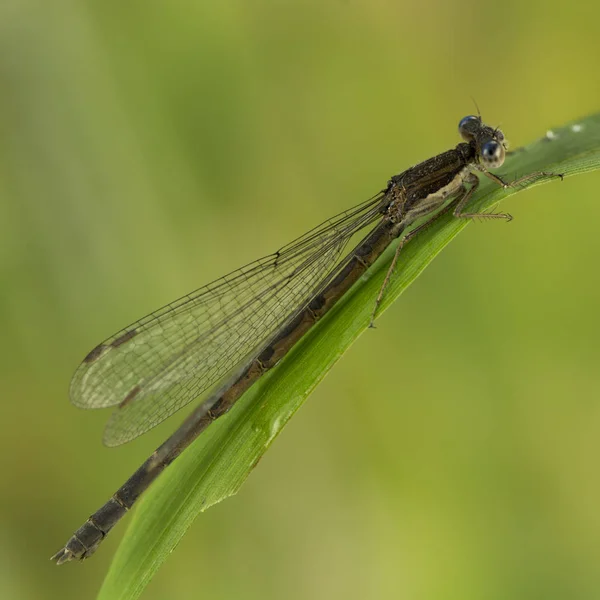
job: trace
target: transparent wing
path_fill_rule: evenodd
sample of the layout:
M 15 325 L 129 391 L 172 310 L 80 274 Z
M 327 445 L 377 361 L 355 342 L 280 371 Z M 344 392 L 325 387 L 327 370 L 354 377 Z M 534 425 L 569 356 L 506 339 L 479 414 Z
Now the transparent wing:
M 256 351 L 292 316 L 304 308 L 318 289 L 320 282 L 338 268 L 340 256 L 347 243 L 356 232 L 381 218 L 385 194 L 381 193 L 367 201 L 330 219 L 275 253 L 251 263 L 161 308 L 118 332 L 100 344 L 88 354 L 73 376 L 70 391 L 71 401 L 80 408 L 118 407 L 110 417 L 103 441 L 108 445 L 118 445 L 141 435 L 219 383 L 243 360 Z

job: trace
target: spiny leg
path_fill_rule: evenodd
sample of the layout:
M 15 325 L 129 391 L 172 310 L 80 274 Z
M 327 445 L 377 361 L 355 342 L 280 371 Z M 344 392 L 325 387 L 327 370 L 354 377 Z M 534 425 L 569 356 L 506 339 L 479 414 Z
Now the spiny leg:
M 512 187 L 516 187 L 528 181 L 545 178 L 560 178 L 561 182 L 564 178 L 564 173 L 552 173 L 541 171 L 533 172 L 516 179 L 511 182 L 507 182 L 499 176 L 490 172 L 481 165 L 475 167 L 487 177 L 505 189 Z
M 395 269 L 400 252 L 402 248 L 411 237 L 415 237 L 411 235 L 415 233 L 421 228 L 419 227 L 402 239 L 397 246 L 393 259 L 387 271 L 386 276 L 377 296 L 371 315 L 369 326 L 369 328 L 375 328 L 374 324 L 375 316 L 384 294 L 384 292 Z
M 447 213 L 456 205 L 461 201 L 461 195 L 451 201 L 442 209 L 426 222 L 416 228 L 401 239 L 397 247 L 392 261 L 387 271 L 386 276 L 379 291 L 371 316 L 369 328 L 375 328 L 374 323 L 376 313 L 380 305 L 389 282 L 394 271 L 402 248 L 412 239 L 429 227 L 442 216 Z M 467 193 L 463 186 L 461 194 Z
M 507 213 L 495 213 L 491 212 L 471 213 L 463 212 L 470 199 L 479 186 L 480 183 L 478 178 L 474 173 L 470 173 L 465 179 L 465 183 L 471 184 L 471 186 L 462 196 L 454 209 L 453 214 L 456 218 L 471 219 L 504 219 L 508 221 L 512 220 L 512 216 Z M 490 173 L 489 175 L 494 175 Z

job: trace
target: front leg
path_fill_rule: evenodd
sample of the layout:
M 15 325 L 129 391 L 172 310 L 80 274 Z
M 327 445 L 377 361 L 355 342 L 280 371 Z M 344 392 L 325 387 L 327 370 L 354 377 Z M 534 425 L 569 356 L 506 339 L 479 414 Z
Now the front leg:
M 474 167 L 481 172 L 487 177 L 505 189 L 512 187 L 517 187 L 526 182 L 537 179 L 548 178 L 554 178 L 559 177 L 561 181 L 565 178 L 563 173 L 558 173 L 558 174 L 541 171 L 534 172 L 516 179 L 511 182 L 507 182 L 499 176 L 488 171 L 484 166 L 479 164 Z

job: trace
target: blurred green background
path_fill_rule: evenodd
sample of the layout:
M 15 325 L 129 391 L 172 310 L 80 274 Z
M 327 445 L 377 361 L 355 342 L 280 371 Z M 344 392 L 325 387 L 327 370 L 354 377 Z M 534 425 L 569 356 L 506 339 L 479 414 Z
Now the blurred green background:
M 2 401 L 0 512 L 0 598 L 94 598 L 125 526 L 121 524 L 91 560 L 58 568 L 48 560 L 82 521 L 102 503 L 177 424 L 178 417 L 135 442 L 113 451 L 103 448 L 100 435 L 108 413 L 83 413 L 68 404 L 68 382 L 79 361 L 100 340 L 143 314 L 283 244 L 319 222 L 380 190 L 392 174 L 458 143 L 457 120 L 473 111 L 474 96 L 486 121 L 501 126 L 514 147 L 529 142 L 551 127 L 599 110 L 599 5 L 541 1 L 504 3 L 355 1 L 216 1 L 4 0 L 0 5 L 0 389 Z M 600 597 L 600 391 L 599 174 L 589 174 L 519 194 L 502 206 L 516 217 L 511 224 L 472 224 L 338 364 L 253 473 L 239 495 L 202 515 L 147 589 L 143 598 L 248 598 L 591 599 Z

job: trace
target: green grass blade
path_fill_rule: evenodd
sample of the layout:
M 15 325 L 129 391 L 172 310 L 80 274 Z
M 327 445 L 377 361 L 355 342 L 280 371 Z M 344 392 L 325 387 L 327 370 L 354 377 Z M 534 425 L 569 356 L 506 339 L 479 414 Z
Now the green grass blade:
M 173 550 L 198 513 L 238 491 L 243 482 L 288 421 L 339 358 L 368 326 L 370 314 L 393 253 L 391 247 L 322 321 L 318 323 L 278 366 L 262 378 L 237 404 L 233 410 L 209 429 L 165 472 L 142 499 L 132 515 L 127 532 L 119 548 L 99 594 L 101 600 L 133 599 L 138 597 L 162 563 Z M 510 156 L 501 172 L 511 179 L 537 170 L 572 175 L 600 168 L 600 113 L 555 130 L 552 138 L 547 136 Z M 380 313 L 388 307 L 415 279 L 441 250 L 466 226 L 468 222 L 446 215 L 406 246 L 382 303 Z M 517 190 L 500 188 L 485 178 L 470 206 L 479 211 L 489 209 L 508 196 L 539 183 L 532 181 Z

